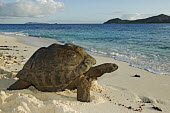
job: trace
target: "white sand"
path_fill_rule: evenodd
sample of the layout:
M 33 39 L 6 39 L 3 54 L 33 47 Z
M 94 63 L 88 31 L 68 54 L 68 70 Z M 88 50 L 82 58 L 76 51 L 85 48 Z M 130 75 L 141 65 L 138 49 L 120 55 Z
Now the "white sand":
M 38 91 L 33 87 L 23 90 L 10 91 L 6 90 L 10 85 L 14 83 L 17 79 L 15 76 L 18 71 L 22 68 L 24 64 L 29 58 L 39 47 L 36 46 L 37 43 L 46 46 L 56 41 L 50 40 L 50 41 L 38 38 L 30 38 L 34 44 L 30 45 L 23 43 L 23 40 L 26 41 L 26 39 L 18 39 L 13 37 L 5 36 L 0 35 L 0 113 L 136 113 L 140 112 L 145 113 L 157 113 L 161 112 L 152 108 L 153 106 L 158 107 L 162 110 L 162 113 L 170 113 L 170 75 L 160 75 L 151 73 L 137 68 L 131 67 L 126 63 L 109 58 L 97 56 L 93 56 L 97 59 L 97 65 L 103 63 L 109 62 L 118 64 L 119 68 L 118 70 L 110 74 L 106 74 L 98 79 L 98 84 L 95 82 L 92 89 L 91 96 L 91 103 L 86 103 L 80 102 L 76 100 L 76 90 L 73 91 L 67 90 L 63 92 L 51 92 L 53 93 L 46 92 L 42 92 Z M 140 75 L 142 77 L 131 77 L 136 74 Z M 1 50 L 4 49 L 11 49 L 9 50 Z M 7 47 L 1 47 L 3 46 L 9 46 Z

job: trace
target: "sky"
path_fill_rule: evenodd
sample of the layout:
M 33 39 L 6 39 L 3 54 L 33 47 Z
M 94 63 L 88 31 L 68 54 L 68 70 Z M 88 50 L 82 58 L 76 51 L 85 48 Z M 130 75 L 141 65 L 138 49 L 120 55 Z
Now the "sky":
M 115 18 L 127 19 L 131 20 L 144 18 L 156 15 L 163 14 L 170 15 L 170 0 L 0 0 L 0 24 L 22 24 L 28 22 L 39 22 L 48 23 L 69 24 L 89 24 L 102 23 L 110 19 Z

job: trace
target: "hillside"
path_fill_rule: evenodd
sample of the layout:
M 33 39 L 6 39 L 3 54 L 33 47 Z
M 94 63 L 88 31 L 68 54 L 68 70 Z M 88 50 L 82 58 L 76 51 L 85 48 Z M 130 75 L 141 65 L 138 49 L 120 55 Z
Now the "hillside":
M 128 24 L 133 23 L 170 23 L 170 16 L 162 14 L 161 14 L 157 16 L 153 16 L 148 18 L 143 19 L 131 20 L 124 20 L 117 18 L 108 20 L 107 22 L 104 22 L 104 24 L 113 24 L 126 23 L 130 23 Z

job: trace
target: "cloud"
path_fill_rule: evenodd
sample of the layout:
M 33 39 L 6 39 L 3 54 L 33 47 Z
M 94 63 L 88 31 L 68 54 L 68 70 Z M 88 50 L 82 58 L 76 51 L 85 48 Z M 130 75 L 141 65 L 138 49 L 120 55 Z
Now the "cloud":
M 123 19 L 126 19 L 131 20 L 140 19 L 148 17 L 150 14 L 142 14 L 137 13 L 133 14 L 124 14 L 120 17 Z
M 53 0 L 16 0 L 16 2 L 11 2 L 13 3 L 7 2 L 9 3 L 1 2 L 0 0 L 0 18 L 5 18 L 22 17 L 44 17 L 55 13 L 65 5 L 61 2 L 57 2 Z

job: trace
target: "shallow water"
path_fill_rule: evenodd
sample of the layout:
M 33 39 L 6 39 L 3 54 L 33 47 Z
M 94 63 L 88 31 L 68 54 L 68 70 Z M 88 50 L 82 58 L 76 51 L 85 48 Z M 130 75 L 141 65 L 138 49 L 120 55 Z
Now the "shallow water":
M 94 53 L 114 58 L 118 60 L 124 61 L 130 63 L 130 65 L 147 70 L 151 72 L 162 74 L 166 74 L 170 75 L 170 24 L 114 24 L 110 25 L 102 24 L 87 24 L 67 25 L 61 24 L 63 25 L 57 24 L 59 25 L 0 25 L 0 32 L 7 35 L 30 36 L 34 36 L 38 37 L 55 39 L 55 40 L 66 43 L 72 43 L 84 47 L 85 49 Z

